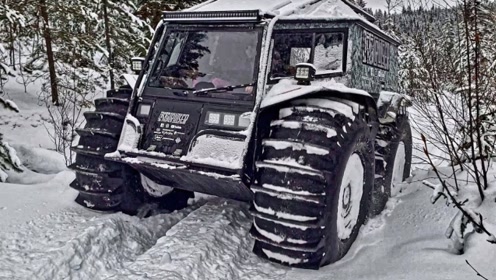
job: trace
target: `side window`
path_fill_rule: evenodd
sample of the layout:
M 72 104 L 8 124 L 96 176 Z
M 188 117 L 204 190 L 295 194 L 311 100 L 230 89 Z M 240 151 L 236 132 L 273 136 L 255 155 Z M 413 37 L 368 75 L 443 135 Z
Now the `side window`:
M 299 63 L 310 62 L 311 60 L 311 54 L 313 38 L 313 33 L 281 33 L 274 35 L 274 47 L 272 59 L 271 77 L 274 78 L 292 76 L 295 72 L 295 65 Z
M 344 33 L 316 33 L 316 44 L 315 49 L 314 64 L 317 70 L 317 73 L 324 73 L 341 72 L 343 68 Z
M 280 33 L 274 35 L 274 46 L 272 59 L 271 78 L 276 78 L 292 76 L 295 74 L 295 66 L 299 63 L 313 63 L 317 69 L 317 74 L 326 74 L 336 72 L 341 72 L 343 68 L 344 33 L 340 32 L 328 32 L 324 33 Z

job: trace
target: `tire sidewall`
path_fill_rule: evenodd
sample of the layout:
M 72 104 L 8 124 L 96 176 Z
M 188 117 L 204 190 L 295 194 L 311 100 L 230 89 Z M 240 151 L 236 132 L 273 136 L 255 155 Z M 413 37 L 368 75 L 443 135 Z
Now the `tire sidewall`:
M 352 136 L 350 132 L 347 136 L 346 144 L 347 148 L 341 149 L 342 153 L 338 156 L 338 168 L 334 170 L 329 170 L 332 175 L 326 173 L 326 180 L 328 180 L 326 204 L 325 210 L 327 215 L 325 218 L 326 224 L 326 254 L 323 259 L 322 266 L 336 261 L 342 258 L 347 252 L 357 237 L 359 230 L 365 219 L 368 209 L 368 204 L 370 195 L 374 181 L 374 173 L 373 152 L 373 143 L 370 137 L 370 131 L 363 120 L 359 120 L 360 124 Z M 349 238 L 345 240 L 341 240 L 338 236 L 337 221 L 341 185 L 348 160 L 355 153 L 360 156 L 364 170 L 364 181 L 362 197 L 359 205 L 354 205 L 351 207 L 360 207 L 357 222 Z
M 395 126 L 395 130 L 394 137 L 389 146 L 387 157 L 385 161 L 386 165 L 385 170 L 385 179 L 384 184 L 385 192 L 389 198 L 391 195 L 392 179 L 393 173 L 395 160 L 397 151 L 400 143 L 403 142 L 405 150 L 405 161 L 404 172 L 401 180 L 404 180 L 410 176 L 411 163 L 412 151 L 412 147 L 411 128 L 407 117 L 400 117 Z

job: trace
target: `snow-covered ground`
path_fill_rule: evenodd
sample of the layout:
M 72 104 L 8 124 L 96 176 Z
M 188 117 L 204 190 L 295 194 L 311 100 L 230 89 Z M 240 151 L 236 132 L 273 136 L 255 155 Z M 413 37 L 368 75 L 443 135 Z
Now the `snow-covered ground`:
M 468 239 L 467 252 L 463 255 L 453 255 L 450 250 L 450 241 L 444 237 L 445 230 L 455 212 L 440 202 L 432 206 L 429 201 L 432 192 L 420 183 L 426 178 L 435 183 L 433 174 L 420 170 L 405 184 L 403 193 L 397 198 L 391 199 L 384 213 L 368 221 L 347 256 L 339 262 L 316 271 L 287 268 L 261 259 L 252 254 L 253 239 L 249 235 L 251 220 L 247 204 L 218 198 L 197 202 L 179 212 L 142 219 L 118 213 L 106 214 L 90 211 L 73 203 L 76 193 L 68 186 L 75 176 L 66 169 L 63 158 L 50 150 L 51 144 L 44 127 L 47 117 L 45 109 L 37 103 L 36 88 L 31 88 L 29 95 L 8 84 L 9 98 L 15 101 L 21 110 L 20 115 L 0 110 L 0 128 L 5 137 L 18 151 L 18 155 L 25 165 L 26 171 L 21 174 L 10 174 L 9 183 L 0 183 L 0 279 L 292 279 L 477 279 L 476 273 L 465 263 L 466 259 L 482 274 L 490 279 L 496 279 L 496 246 L 486 242 L 484 235 L 472 234 Z M 494 216 L 485 217 L 488 228 L 495 230 L 496 220 Z

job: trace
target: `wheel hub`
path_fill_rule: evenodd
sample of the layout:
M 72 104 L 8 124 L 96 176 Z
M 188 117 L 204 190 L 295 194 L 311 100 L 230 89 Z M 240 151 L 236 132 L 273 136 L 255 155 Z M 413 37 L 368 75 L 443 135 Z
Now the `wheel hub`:
M 348 239 L 351 235 L 354 228 L 358 222 L 358 218 L 360 210 L 360 204 L 363 196 L 364 170 L 363 164 L 358 154 L 354 153 L 349 158 L 344 172 L 339 192 L 339 197 L 337 219 L 337 223 L 338 237 L 342 240 Z
M 397 195 L 401 190 L 401 186 L 400 188 L 399 183 L 403 182 L 403 178 L 406 160 L 405 146 L 404 142 L 399 142 L 394 161 L 392 176 L 391 181 L 391 196 L 393 197 Z

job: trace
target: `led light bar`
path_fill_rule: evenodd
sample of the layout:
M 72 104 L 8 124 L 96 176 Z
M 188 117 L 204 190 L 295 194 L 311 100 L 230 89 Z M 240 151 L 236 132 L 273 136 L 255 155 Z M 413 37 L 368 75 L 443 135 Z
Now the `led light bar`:
M 239 11 L 221 11 L 187 12 L 164 12 L 163 17 L 165 21 L 182 21 L 180 22 L 189 21 L 195 21 L 199 20 L 204 21 L 228 21 L 257 22 L 261 20 L 260 10 L 241 10 Z
M 208 111 L 205 120 L 205 124 L 210 125 L 243 129 L 248 127 L 250 123 L 251 112 L 241 114 L 231 113 L 214 112 Z

